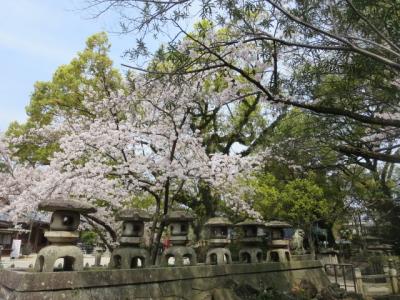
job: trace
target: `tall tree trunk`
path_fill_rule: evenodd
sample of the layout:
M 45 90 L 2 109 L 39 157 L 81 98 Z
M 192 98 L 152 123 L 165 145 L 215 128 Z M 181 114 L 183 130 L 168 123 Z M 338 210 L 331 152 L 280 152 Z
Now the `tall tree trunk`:
M 161 245 L 161 238 L 166 224 L 164 220 L 165 220 L 164 215 L 163 217 L 158 228 L 156 238 L 155 236 L 155 241 L 151 250 L 151 260 L 153 265 L 155 265 L 157 260 L 158 253 Z
M 307 229 L 307 234 L 308 242 L 310 250 L 310 253 L 312 257 L 312 259 L 314 259 L 316 258 L 316 254 L 314 240 L 312 230 L 312 224 L 310 224 Z
M 212 196 L 210 187 L 205 183 L 202 183 L 199 188 L 199 189 L 201 200 L 200 202 L 204 205 L 205 211 L 205 217 L 208 218 L 213 217 L 215 216 L 216 206 L 215 200 Z
M 161 239 L 165 225 L 166 225 L 166 220 L 168 212 L 169 206 L 169 202 L 170 182 L 170 178 L 167 178 L 167 180 L 165 184 L 164 203 L 163 213 L 157 233 L 155 241 L 155 246 L 154 244 L 151 250 L 152 251 L 151 258 L 152 263 L 155 264 L 156 262 L 159 249 L 160 249 Z
M 149 249 L 153 249 L 154 240 L 154 236 L 156 232 L 157 227 L 157 223 L 158 223 L 160 218 L 161 202 L 159 198 L 156 198 L 156 210 L 153 221 L 150 231 L 150 242 Z

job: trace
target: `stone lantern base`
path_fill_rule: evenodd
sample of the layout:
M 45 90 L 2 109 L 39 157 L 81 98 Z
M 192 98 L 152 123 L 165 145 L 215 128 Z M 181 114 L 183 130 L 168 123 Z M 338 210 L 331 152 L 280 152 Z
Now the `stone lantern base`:
M 63 271 L 79 271 L 83 270 L 83 254 L 81 250 L 77 246 L 71 245 L 50 245 L 40 250 L 37 256 L 34 268 L 34 272 L 53 272 L 56 260 L 60 258 L 64 258 L 64 262 Z
M 206 257 L 206 264 L 218 264 L 216 265 L 231 264 L 232 262 L 232 258 L 230 250 L 225 248 L 213 248 L 208 251 Z
M 196 265 L 197 263 L 197 257 L 195 252 L 192 248 L 183 246 L 172 246 L 163 252 L 161 260 L 161 265 L 164 266 L 171 266 L 171 264 L 169 264 L 169 261 L 172 257 L 174 260 L 173 266 Z
M 280 248 L 282 249 L 276 248 L 278 249 L 271 249 L 267 251 L 267 262 L 289 262 L 291 259 L 291 255 L 289 250 Z
M 239 262 L 242 263 L 262 263 L 263 261 L 263 253 L 261 249 L 256 247 L 245 247 L 247 248 L 242 248 L 239 252 Z
M 132 247 L 122 247 L 115 249 L 112 253 L 109 266 L 110 268 L 119 269 L 128 269 L 141 268 L 146 267 L 150 265 L 150 257 L 148 251 L 145 249 L 140 248 L 136 248 Z

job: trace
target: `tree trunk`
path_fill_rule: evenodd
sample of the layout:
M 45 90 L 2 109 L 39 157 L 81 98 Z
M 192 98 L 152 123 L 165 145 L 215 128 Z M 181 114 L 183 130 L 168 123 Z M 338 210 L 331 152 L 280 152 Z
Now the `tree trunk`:
M 205 217 L 207 218 L 214 217 L 215 215 L 216 208 L 216 204 L 213 197 L 212 197 L 210 188 L 206 183 L 202 183 L 199 187 L 199 189 L 201 200 L 200 202 L 204 205 L 205 211 Z
M 312 259 L 314 259 L 316 258 L 316 254 L 314 240 L 312 232 L 312 224 L 308 226 L 307 233 L 308 242 L 310 250 L 310 253 L 312 257 Z
M 151 225 L 150 236 L 150 242 L 149 249 L 153 249 L 154 239 L 154 235 L 156 231 L 157 225 L 158 221 L 159 223 L 159 218 L 161 206 L 160 200 L 158 199 L 156 199 L 156 210 L 152 226 Z
M 111 252 L 114 250 L 113 246 L 109 243 L 101 230 L 100 230 L 92 219 L 88 218 L 88 216 L 84 215 L 86 216 L 84 216 L 87 221 L 95 230 L 95 231 L 99 236 L 102 241 L 110 252 Z M 111 229 L 112 231 L 111 227 L 108 229 Z M 116 235 L 114 231 L 115 237 Z M 115 240 L 113 239 L 113 241 L 117 241 Z M 103 227 L 104 229 L 104 226 Z M 108 230 L 107 231 L 108 233 Z
M 157 259 L 158 251 L 160 247 L 162 234 L 165 226 L 166 224 L 166 220 L 168 212 L 169 206 L 169 200 L 170 182 L 170 178 L 167 178 L 167 180 L 165 184 L 164 201 L 163 214 L 157 234 L 155 242 L 155 247 L 154 244 L 151 250 L 152 251 L 151 258 L 153 264 L 155 264 Z
M 160 247 L 162 234 L 165 227 L 165 215 L 164 215 L 160 223 L 160 225 L 156 236 L 154 244 L 153 242 L 153 246 L 151 249 L 151 260 L 153 265 L 155 265 Z

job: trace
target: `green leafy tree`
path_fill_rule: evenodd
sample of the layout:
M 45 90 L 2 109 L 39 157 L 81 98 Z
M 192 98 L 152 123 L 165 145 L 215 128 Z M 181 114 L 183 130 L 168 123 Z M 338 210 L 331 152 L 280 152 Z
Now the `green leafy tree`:
M 306 233 L 309 243 L 311 252 L 315 253 L 313 236 L 312 231 L 313 225 L 318 221 L 323 220 L 328 221 L 332 216 L 332 214 L 335 210 L 335 205 L 328 200 L 324 194 L 324 190 L 316 184 L 313 178 L 297 179 L 287 182 L 279 182 L 272 174 L 265 174 L 257 178 L 253 184 L 255 195 L 253 202 L 256 209 L 262 214 L 265 219 L 274 219 L 276 218 L 285 220 L 303 229 Z
M 113 62 L 108 56 L 111 45 L 108 40 L 107 35 L 103 32 L 89 37 L 86 42 L 86 48 L 81 52 L 68 64 L 60 66 L 55 72 L 51 81 L 45 82 L 36 82 L 33 91 L 30 102 L 26 108 L 28 119 L 23 125 L 15 122 L 10 125 L 7 132 L 8 137 L 20 138 L 13 144 L 14 154 L 21 162 L 28 162 L 33 165 L 40 164 L 48 164 L 53 153 L 58 150 L 58 140 L 63 133 L 48 135 L 48 132 L 42 134 L 37 130 L 57 122 L 57 118 L 62 114 L 64 118 L 77 112 L 88 116 L 92 113 L 83 107 L 82 102 L 88 93 L 95 91 L 101 96 L 108 97 L 113 92 L 124 88 L 121 75 L 118 70 L 113 67 Z

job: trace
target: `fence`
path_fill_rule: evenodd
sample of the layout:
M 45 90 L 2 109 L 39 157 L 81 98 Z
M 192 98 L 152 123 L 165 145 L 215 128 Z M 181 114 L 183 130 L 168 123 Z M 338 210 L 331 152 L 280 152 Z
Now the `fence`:
M 385 270 L 385 274 L 366 275 L 362 275 L 360 268 L 356 268 L 351 264 L 327 264 L 324 266 L 326 273 L 334 277 L 335 282 L 347 291 L 353 291 L 364 296 L 375 296 L 395 294 L 399 294 L 399 280 L 393 260 L 389 259 L 388 262 L 388 266 Z
M 336 283 L 338 284 L 347 291 L 353 291 L 357 293 L 357 289 L 356 278 L 355 269 L 352 264 L 325 264 L 324 267 L 327 274 L 333 274 Z
M 388 268 L 384 268 L 386 269 L 384 274 L 370 275 L 362 275 L 360 270 L 357 268 L 355 272 L 357 285 L 361 288 L 359 288 L 361 294 L 371 296 L 384 295 L 395 294 L 399 293 L 399 287 L 397 271 L 394 264 L 392 259 L 388 259 Z

